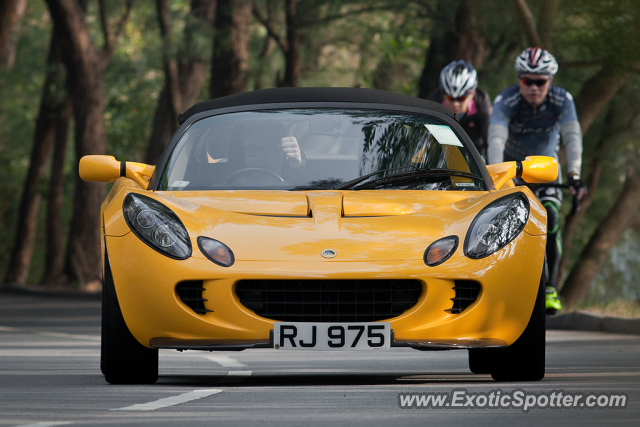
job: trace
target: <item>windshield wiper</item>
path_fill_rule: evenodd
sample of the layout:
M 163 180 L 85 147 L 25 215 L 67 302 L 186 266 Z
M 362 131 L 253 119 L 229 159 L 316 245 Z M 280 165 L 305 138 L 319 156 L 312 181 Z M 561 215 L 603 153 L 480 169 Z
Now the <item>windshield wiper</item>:
M 352 181 L 343 185 L 343 187 L 350 185 L 346 188 L 352 188 L 356 190 L 372 186 L 394 182 L 413 180 L 417 178 L 430 177 L 449 177 L 454 176 L 472 179 L 476 181 L 485 181 L 482 177 L 471 173 L 450 169 L 439 168 L 437 169 L 423 169 L 415 168 L 415 170 L 391 175 L 372 180 L 357 186 L 357 184 L 376 174 L 371 174 L 366 177 L 361 177 L 358 182 L 349 185 Z
M 356 190 L 368 187 L 374 187 L 378 185 L 404 181 L 427 177 L 439 177 L 441 178 L 454 176 L 471 179 L 477 181 L 484 181 L 484 179 L 480 176 L 467 172 L 442 168 L 444 169 L 423 169 L 405 173 L 395 174 L 389 176 L 383 177 L 366 182 L 360 185 L 351 187 Z
M 428 170 L 426 169 L 422 169 L 415 166 L 401 166 L 403 167 L 398 167 L 383 169 L 370 173 L 355 179 L 347 182 L 343 184 L 332 187 L 332 189 L 337 190 L 345 190 L 350 188 L 369 178 L 384 172 L 395 171 L 405 169 L 412 169 L 414 170 L 408 173 L 414 173 L 415 171 Z M 406 172 L 403 174 L 396 174 L 390 176 L 404 175 Z

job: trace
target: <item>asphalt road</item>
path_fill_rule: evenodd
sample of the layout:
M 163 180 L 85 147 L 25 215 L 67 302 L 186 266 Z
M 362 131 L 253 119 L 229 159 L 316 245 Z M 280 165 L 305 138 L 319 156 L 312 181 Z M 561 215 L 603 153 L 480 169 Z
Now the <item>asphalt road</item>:
M 467 369 L 467 351 L 423 352 L 401 348 L 376 352 L 305 352 L 265 350 L 249 350 L 242 352 L 160 352 L 160 377 L 157 384 L 149 386 L 113 386 L 105 382 L 99 368 L 100 305 L 99 301 L 68 298 L 0 294 L 0 426 L 115 425 L 246 425 L 254 424 L 278 426 L 351 425 L 382 426 L 423 425 L 471 425 L 477 426 L 516 425 L 640 425 L 640 337 L 586 332 L 548 331 L 547 374 L 543 381 L 532 383 L 496 383 L 487 375 L 474 375 Z M 465 389 L 467 395 L 483 392 L 512 396 L 517 389 L 541 403 L 539 394 L 563 391 L 563 395 L 627 395 L 626 408 L 610 408 L 595 406 L 578 405 L 573 408 L 535 408 L 523 413 L 523 404 L 516 408 L 471 409 L 467 407 L 400 409 L 398 393 L 451 393 Z

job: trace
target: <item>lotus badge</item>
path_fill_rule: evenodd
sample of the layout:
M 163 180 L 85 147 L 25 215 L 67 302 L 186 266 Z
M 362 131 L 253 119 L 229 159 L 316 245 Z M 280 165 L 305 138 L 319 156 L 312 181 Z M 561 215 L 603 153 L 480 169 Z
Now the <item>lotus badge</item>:
M 326 249 L 321 252 L 321 256 L 325 258 L 332 258 L 336 257 L 337 254 L 336 251 L 335 251 L 331 249 Z

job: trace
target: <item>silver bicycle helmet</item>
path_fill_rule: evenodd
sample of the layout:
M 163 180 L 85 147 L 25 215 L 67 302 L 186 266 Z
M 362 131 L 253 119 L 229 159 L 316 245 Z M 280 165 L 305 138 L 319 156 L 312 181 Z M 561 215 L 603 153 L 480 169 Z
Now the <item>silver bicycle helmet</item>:
M 521 74 L 527 74 L 525 73 L 547 75 L 551 76 L 555 75 L 558 70 L 558 64 L 554 56 L 547 51 L 537 47 L 527 48 L 518 55 L 515 61 L 515 69 Z
M 463 60 L 454 61 L 444 67 L 440 74 L 440 85 L 446 94 L 454 98 L 458 98 L 463 96 L 477 87 L 477 74 L 472 65 Z

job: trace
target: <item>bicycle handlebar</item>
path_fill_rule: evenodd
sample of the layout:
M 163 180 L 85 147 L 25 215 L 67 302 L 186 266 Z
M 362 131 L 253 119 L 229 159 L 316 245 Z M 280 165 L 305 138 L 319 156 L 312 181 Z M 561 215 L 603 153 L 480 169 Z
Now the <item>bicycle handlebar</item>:
M 572 195 L 572 208 L 568 216 L 572 216 L 580 211 L 580 200 L 578 197 L 578 191 L 575 191 Z M 534 184 L 534 185 L 547 187 L 558 188 L 573 188 L 568 184 L 550 183 L 548 184 Z M 585 195 L 587 190 L 585 186 L 584 193 Z M 528 187 L 530 185 L 525 183 Z

